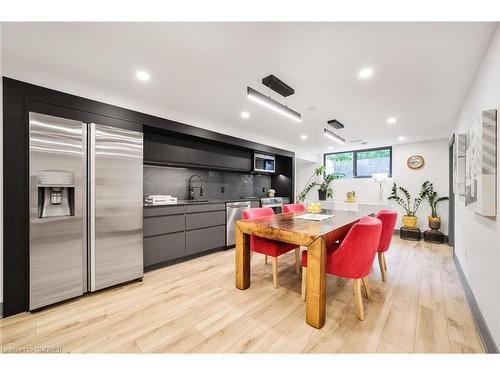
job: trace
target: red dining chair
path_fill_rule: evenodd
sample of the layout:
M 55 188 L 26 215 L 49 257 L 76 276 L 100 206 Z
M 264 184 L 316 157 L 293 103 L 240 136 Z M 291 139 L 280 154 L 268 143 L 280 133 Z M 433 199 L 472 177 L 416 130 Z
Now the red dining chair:
M 345 238 L 341 243 L 336 243 L 328 247 L 326 261 L 326 273 L 341 277 L 354 279 L 354 292 L 358 310 L 358 318 L 364 321 L 364 308 L 361 295 L 361 282 L 363 283 L 366 293 L 368 299 L 371 299 L 371 293 L 368 282 L 367 276 L 370 271 L 380 239 L 382 224 L 380 220 L 376 218 L 368 216 L 364 216 L 355 224 L 351 228 Z M 304 301 L 306 297 L 307 259 L 307 251 L 303 251 L 302 256 L 302 300 Z
M 293 204 L 287 204 L 283 205 L 282 210 L 283 208 L 283 213 L 290 213 L 301 212 L 306 210 L 306 208 L 305 204 L 297 203 Z
M 387 266 L 385 258 L 385 253 L 389 248 L 392 240 L 393 234 L 397 219 L 397 212 L 393 210 L 383 209 L 378 212 L 377 217 L 382 223 L 382 230 L 378 247 L 377 251 L 378 253 L 378 260 L 380 268 L 383 282 L 386 278 Z
M 295 271 L 298 275 L 299 269 L 299 257 L 297 245 L 287 243 L 268 239 L 252 235 L 250 237 L 250 250 L 259 253 L 266 255 L 266 265 L 267 263 L 267 256 L 272 257 L 273 284 L 276 289 L 279 285 L 278 281 L 277 262 L 277 257 L 294 249 L 297 249 L 295 260 Z M 243 211 L 243 219 L 252 219 L 260 217 L 274 215 L 273 209 L 269 207 L 265 207 L 261 208 L 251 208 Z

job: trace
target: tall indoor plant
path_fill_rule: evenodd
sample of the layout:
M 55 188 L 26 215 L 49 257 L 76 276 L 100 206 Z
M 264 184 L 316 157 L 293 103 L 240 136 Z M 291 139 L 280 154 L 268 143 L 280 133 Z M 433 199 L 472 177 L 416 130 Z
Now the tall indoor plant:
M 315 169 L 313 174 L 307 182 L 305 187 L 301 193 L 299 193 L 296 200 L 300 203 L 304 202 L 307 195 L 314 187 L 318 186 L 318 196 L 319 200 L 326 200 L 327 197 L 332 198 L 333 194 L 333 190 L 330 185 L 335 177 L 334 173 L 326 175 L 322 181 L 312 181 L 313 179 L 324 175 L 326 168 L 324 165 Z
M 416 198 L 412 201 L 411 196 L 407 189 L 400 186 L 398 187 L 395 182 L 391 190 L 391 195 L 387 198 L 390 200 L 394 200 L 398 205 L 404 209 L 405 213 L 403 217 L 403 226 L 407 228 L 415 228 L 416 226 L 418 217 L 416 215 L 422 201 L 426 196 L 429 182 L 425 181 L 419 193 Z
M 437 207 L 438 203 L 449 199 L 447 196 L 443 197 L 439 197 L 438 193 L 434 189 L 433 184 L 426 180 L 426 194 L 426 198 L 430 206 L 431 210 L 431 214 L 428 218 L 429 226 L 431 229 L 436 230 L 440 229 L 441 225 L 441 219 L 437 213 Z

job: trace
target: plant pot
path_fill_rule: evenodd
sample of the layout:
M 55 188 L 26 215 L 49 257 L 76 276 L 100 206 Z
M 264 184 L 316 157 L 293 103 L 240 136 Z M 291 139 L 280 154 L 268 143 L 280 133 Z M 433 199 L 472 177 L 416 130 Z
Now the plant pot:
M 326 200 L 327 192 L 328 191 L 324 191 L 318 190 L 318 196 L 319 200 L 324 200 L 322 201 Z
M 428 223 L 429 227 L 433 230 L 439 230 L 441 226 L 441 219 L 440 217 L 436 217 L 428 216 Z
M 416 228 L 417 224 L 417 216 L 412 216 L 404 215 L 403 218 L 403 226 L 407 228 Z

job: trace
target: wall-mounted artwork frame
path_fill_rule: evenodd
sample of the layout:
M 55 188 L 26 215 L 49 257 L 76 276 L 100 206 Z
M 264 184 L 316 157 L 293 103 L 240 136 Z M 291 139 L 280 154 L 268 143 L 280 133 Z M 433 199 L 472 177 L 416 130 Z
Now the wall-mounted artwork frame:
M 454 165 L 453 173 L 454 183 L 453 185 L 454 189 L 454 193 L 465 197 L 466 164 L 466 146 L 467 134 L 462 133 L 456 135 L 455 142 L 453 143 Z
M 474 124 L 467 134 L 466 151 L 466 170 L 465 193 L 465 205 L 478 214 L 484 216 L 492 217 L 496 216 L 496 195 L 497 165 L 496 161 L 497 147 L 497 113 L 496 109 L 482 111 L 481 117 Z

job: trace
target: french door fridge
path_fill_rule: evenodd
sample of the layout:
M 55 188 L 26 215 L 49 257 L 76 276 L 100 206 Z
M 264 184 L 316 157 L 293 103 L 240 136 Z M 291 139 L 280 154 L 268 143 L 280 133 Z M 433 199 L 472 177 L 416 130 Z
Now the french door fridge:
M 77 121 L 31 112 L 29 116 L 30 148 L 30 198 L 29 309 L 33 310 L 80 295 L 139 278 L 143 277 L 143 133 L 102 125 Z

